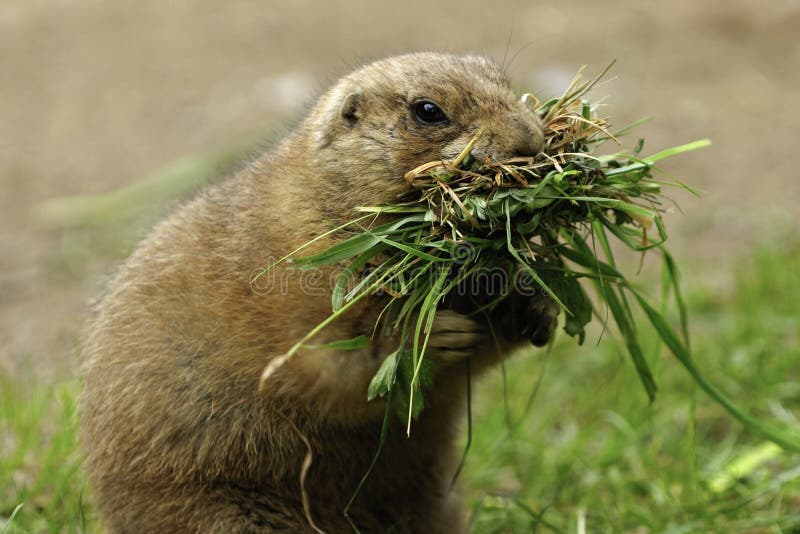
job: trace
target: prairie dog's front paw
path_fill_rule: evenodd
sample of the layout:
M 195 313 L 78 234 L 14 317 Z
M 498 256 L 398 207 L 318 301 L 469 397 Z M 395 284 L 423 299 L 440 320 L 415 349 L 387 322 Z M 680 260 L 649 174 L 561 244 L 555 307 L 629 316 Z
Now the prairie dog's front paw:
M 464 315 L 451 310 L 439 310 L 436 314 L 431 329 L 427 350 L 436 361 L 445 364 L 451 363 L 467 357 L 474 351 L 475 347 L 483 341 L 487 334 L 483 326 L 474 320 Z
M 514 294 L 500 304 L 493 316 L 499 330 L 505 339 L 515 342 L 526 340 L 536 346 L 542 346 L 548 343 L 557 326 L 557 319 L 560 309 L 558 305 L 550 296 L 539 294 L 532 296 L 526 296 L 519 294 Z
M 529 299 L 523 313 L 525 314 L 525 323 L 522 334 L 529 339 L 533 345 L 540 347 L 546 345 L 550 339 L 557 326 L 557 317 L 560 311 L 559 305 L 549 296 L 539 296 L 541 297 Z

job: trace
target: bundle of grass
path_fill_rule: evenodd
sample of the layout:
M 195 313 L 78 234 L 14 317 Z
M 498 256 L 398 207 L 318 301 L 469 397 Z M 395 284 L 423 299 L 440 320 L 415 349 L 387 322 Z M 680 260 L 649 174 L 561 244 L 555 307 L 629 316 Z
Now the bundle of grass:
M 332 294 L 332 314 L 263 371 L 262 382 L 330 323 L 363 298 L 382 291 L 388 301 L 375 327 L 400 334 L 400 346 L 387 358 L 369 386 L 368 399 L 386 395 L 405 420 L 410 434 L 412 421 L 423 408 L 423 393 L 428 384 L 426 350 L 431 325 L 441 303 L 458 287 L 481 270 L 503 269 L 511 276 L 523 272 L 564 309 L 564 332 L 583 342 L 586 324 L 594 317 L 603 322 L 613 318 L 650 400 L 656 395 L 656 385 L 639 343 L 633 303 L 638 304 L 666 346 L 675 354 L 701 387 L 743 422 L 784 445 L 792 441 L 776 429 L 768 428 L 740 410 L 707 381 L 691 359 L 685 308 L 678 285 L 676 264 L 665 246 L 667 235 L 660 216 L 664 210 L 663 186 L 674 186 L 692 191 L 682 183 L 655 178 L 657 161 L 710 144 L 705 139 L 642 157 L 643 140 L 631 150 L 601 156 L 598 147 L 629 132 L 635 125 L 611 134 L 607 120 L 598 116 L 598 109 L 584 98 L 608 69 L 591 81 L 582 81 L 582 68 L 562 96 L 541 102 L 529 94 L 523 97 L 544 124 L 545 148 L 537 157 L 498 161 L 474 158 L 470 151 L 482 132 L 478 133 L 453 161 L 432 161 L 406 173 L 411 193 L 392 206 L 361 207 L 359 217 L 319 237 L 347 230 L 355 234 L 314 256 L 298 257 L 301 248 L 284 258 L 303 270 L 345 262 Z M 662 298 L 674 298 L 680 323 L 679 334 L 662 313 L 666 306 L 656 306 L 617 268 L 610 240 L 611 235 L 636 253 L 657 252 L 663 257 Z M 362 337 L 334 343 L 341 350 L 363 347 L 370 339 Z M 506 298 L 505 293 L 482 305 L 478 312 L 489 310 Z M 369 264 L 373 267 L 354 284 L 351 280 Z M 585 291 L 593 287 L 597 297 L 594 304 Z M 371 225 L 380 216 L 386 223 Z

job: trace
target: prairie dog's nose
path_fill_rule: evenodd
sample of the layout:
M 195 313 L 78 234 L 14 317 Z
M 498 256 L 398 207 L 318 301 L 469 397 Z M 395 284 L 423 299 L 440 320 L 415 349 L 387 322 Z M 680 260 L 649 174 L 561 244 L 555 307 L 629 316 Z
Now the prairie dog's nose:
M 515 117 L 512 123 L 516 134 L 515 143 L 512 149 L 515 156 L 532 157 L 536 155 L 542 151 L 544 143 L 544 138 L 541 127 L 535 120 L 524 117 Z

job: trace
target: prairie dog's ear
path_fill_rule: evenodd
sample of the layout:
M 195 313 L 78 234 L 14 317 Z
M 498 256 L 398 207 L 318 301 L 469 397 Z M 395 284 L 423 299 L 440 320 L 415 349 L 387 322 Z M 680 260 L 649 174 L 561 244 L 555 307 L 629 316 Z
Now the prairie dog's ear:
M 340 110 L 340 116 L 351 125 L 356 123 L 359 119 L 359 108 L 362 98 L 362 92 L 351 92 L 345 97 Z
M 363 94 L 360 88 L 351 84 L 341 83 L 322 98 L 318 106 L 317 114 L 314 118 L 318 147 L 323 148 L 332 142 L 337 132 L 344 128 L 352 127 L 362 118 L 361 107 L 363 100 Z

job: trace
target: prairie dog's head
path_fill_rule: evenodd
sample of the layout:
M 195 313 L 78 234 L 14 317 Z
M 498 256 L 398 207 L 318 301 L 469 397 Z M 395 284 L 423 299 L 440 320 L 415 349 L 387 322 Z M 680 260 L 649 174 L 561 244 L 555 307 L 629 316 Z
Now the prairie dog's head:
M 502 159 L 517 156 L 533 156 L 541 150 L 543 139 L 542 129 L 537 118 L 510 89 L 508 80 L 498 65 L 481 56 L 461 56 L 431 53 L 416 53 L 383 59 L 367 65 L 344 77 L 322 97 L 304 125 L 311 138 L 314 168 L 324 170 L 320 175 L 333 182 L 322 185 L 341 192 L 342 208 L 391 202 L 407 187 L 403 177 L 406 172 L 427 161 L 455 158 L 481 127 L 484 131 L 472 152 L 476 155 Z

